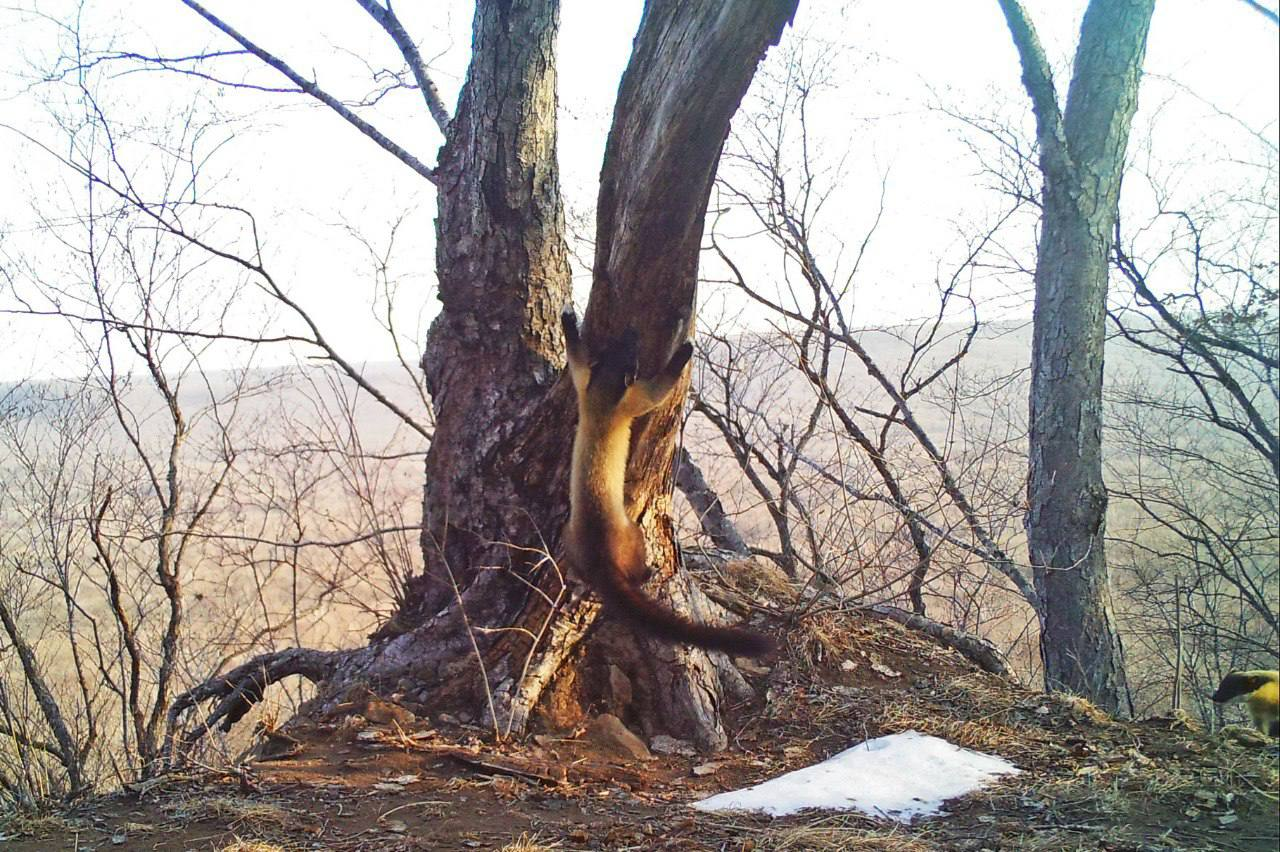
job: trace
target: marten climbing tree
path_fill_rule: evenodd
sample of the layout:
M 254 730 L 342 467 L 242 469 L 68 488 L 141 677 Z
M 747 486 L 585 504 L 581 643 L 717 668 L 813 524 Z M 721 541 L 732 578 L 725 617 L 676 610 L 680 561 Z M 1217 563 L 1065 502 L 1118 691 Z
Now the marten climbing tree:
M 518 732 L 536 712 L 553 724 L 572 723 L 587 709 L 610 709 L 647 733 L 672 732 L 713 750 L 727 744 L 719 708 L 748 687 L 724 658 L 650 639 L 599 616 L 599 607 L 564 575 L 555 559 L 568 509 L 567 480 L 574 412 L 571 388 L 559 378 L 564 361 L 559 315 L 571 296 L 556 154 L 556 68 L 557 0 L 478 0 L 473 25 L 473 56 L 455 113 L 444 114 L 425 73 L 419 75 L 426 103 L 447 138 L 434 169 L 418 168 L 438 187 L 437 270 L 441 311 L 426 340 L 423 365 L 435 407 L 436 427 L 425 470 L 424 573 L 410 582 L 395 629 L 363 649 L 326 653 L 299 650 L 252 663 L 179 699 L 174 715 L 203 700 L 236 713 L 270 681 L 298 672 L 335 690 L 356 681 L 408 693 L 414 700 Z M 669 348 L 673 328 L 694 305 L 699 248 L 715 168 L 733 116 L 762 57 L 792 18 L 798 0 L 726 0 L 704 3 L 648 0 L 620 88 L 603 164 L 598 203 L 593 283 L 582 330 L 587 342 L 615 337 L 631 324 L 639 334 L 641 374 L 652 372 Z M 706 621 L 706 601 L 678 567 L 670 517 L 671 473 L 687 386 L 682 382 L 668 402 L 636 424 L 628 476 L 629 496 L 657 571 L 649 590 L 670 607 Z M 412 69 L 422 69 L 414 44 L 391 12 L 373 0 L 358 0 L 392 37 Z

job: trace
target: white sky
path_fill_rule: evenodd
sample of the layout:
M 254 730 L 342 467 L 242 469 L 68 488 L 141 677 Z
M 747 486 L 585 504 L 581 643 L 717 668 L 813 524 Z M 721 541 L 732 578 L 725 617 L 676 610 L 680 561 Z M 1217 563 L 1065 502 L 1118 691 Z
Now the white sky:
M 784 38 L 834 50 L 830 64 L 834 87 L 819 99 L 818 144 L 831 159 L 846 157 L 826 227 L 830 240 L 856 244 L 873 216 L 882 176 L 887 175 L 886 214 L 859 281 L 856 322 L 868 325 L 903 321 L 926 309 L 934 277 L 962 247 L 960 233 L 991 216 L 1000 203 L 984 187 L 957 123 L 928 107 L 938 101 L 957 111 L 1027 117 L 1017 59 L 995 1 L 933 2 L 802 0 L 795 24 Z M 245 94 L 156 72 L 106 75 L 98 93 L 116 126 L 156 133 L 198 98 L 234 124 L 211 127 L 209 138 L 223 141 L 204 181 L 203 197 L 248 206 L 257 217 L 269 267 L 351 361 L 386 360 L 392 352 L 370 309 L 372 268 L 352 229 L 377 246 L 387 243 L 390 222 L 404 216 L 390 272 L 402 283 L 398 315 L 411 335 L 436 311 L 432 287 L 434 192 L 428 184 L 328 111 L 302 96 Z M 1157 148 L 1188 163 L 1183 187 L 1211 186 L 1222 142 L 1211 130 L 1209 103 L 1276 138 L 1280 72 L 1277 28 L 1237 0 L 1159 0 L 1150 37 L 1136 138 L 1154 121 Z M 639 17 L 640 0 L 563 0 L 560 50 L 562 182 L 571 217 L 590 214 L 616 89 Z M 207 0 L 214 12 L 337 94 L 354 98 L 367 92 L 369 66 L 398 67 L 397 56 L 381 31 L 349 0 Z M 39 216 L 60 216 L 80 204 L 81 190 L 47 155 L 0 127 L 0 264 L 27 257 L 45 279 L 73 286 L 79 273 L 36 227 Z M 0 10 L 0 124 L 16 127 L 61 152 L 66 138 L 50 119 L 49 101 L 67 97 L 64 89 L 29 85 L 34 69 L 46 67 L 71 43 L 44 16 L 71 21 L 74 3 L 29 0 L 23 11 Z M 80 29 L 88 46 L 173 55 L 232 46 L 177 0 L 86 0 Z M 470 4 L 441 1 L 397 6 L 452 108 L 467 62 Z M 0 340 L 10 357 L 0 361 L 0 380 L 73 372 L 80 350 L 57 320 L 0 317 Z M 441 140 L 415 92 L 396 92 L 365 116 L 430 165 Z M 1084 2 L 1036 0 L 1027 4 L 1064 89 Z M 228 78 L 282 86 L 283 78 L 251 61 L 231 60 L 218 70 Z M 258 356 L 269 363 L 288 357 L 277 351 Z M 255 306 L 244 322 L 264 323 Z M 12 305 L 0 284 L 0 308 Z M 1026 310 L 1006 303 L 991 310 Z M 229 269 L 208 270 L 226 279 Z

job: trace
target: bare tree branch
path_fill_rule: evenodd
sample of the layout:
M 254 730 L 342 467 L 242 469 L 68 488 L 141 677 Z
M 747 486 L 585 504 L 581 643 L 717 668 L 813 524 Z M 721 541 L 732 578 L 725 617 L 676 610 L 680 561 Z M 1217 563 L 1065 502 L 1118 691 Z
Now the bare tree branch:
M 1265 6 L 1256 0 L 1241 0 L 1243 3 L 1275 24 L 1280 25 L 1280 13 Z
M 427 180 L 434 182 L 435 177 L 434 171 L 359 116 L 339 100 L 322 89 L 315 83 L 302 76 L 282 60 L 260 47 L 209 11 L 195 0 L 180 0 L 215 27 L 233 39 L 262 61 L 285 76 L 304 92 L 327 106 L 361 132 Z
M 1037 126 L 1037 135 L 1041 150 L 1042 165 L 1046 173 L 1052 172 L 1053 179 L 1061 179 L 1071 172 L 1071 158 L 1051 69 L 1033 24 L 1019 0 L 999 0 L 1019 56 L 1023 72 L 1023 83 L 1031 99 Z
M 75 741 L 64 720 L 61 708 L 47 684 L 33 650 L 20 630 L 15 619 L 2 597 L 0 597 L 0 621 L 20 661 L 28 687 L 34 695 L 41 712 L 57 743 L 57 755 L 67 773 L 72 791 L 77 793 L 84 787 L 84 779 Z
M 405 30 L 392 8 L 389 0 L 383 6 L 375 0 L 355 0 L 359 5 L 388 33 L 407 62 L 422 94 L 429 112 L 443 134 L 448 132 L 450 119 L 437 88 L 427 72 L 426 66 L 416 44 Z

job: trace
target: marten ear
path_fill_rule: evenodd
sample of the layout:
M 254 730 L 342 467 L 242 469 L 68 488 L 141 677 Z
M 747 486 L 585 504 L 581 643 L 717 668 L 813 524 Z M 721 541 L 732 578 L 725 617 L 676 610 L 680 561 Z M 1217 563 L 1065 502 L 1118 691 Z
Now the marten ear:
M 561 322 L 565 340 L 567 358 L 571 365 L 577 367 L 586 365 L 587 358 L 581 339 L 577 320 L 572 305 L 565 307 L 561 315 Z
M 677 375 L 681 373 L 686 365 L 691 359 L 693 352 L 693 344 L 689 341 L 685 341 L 674 353 L 663 371 L 664 373 Z
M 572 306 L 566 306 L 561 313 L 561 319 L 562 329 L 566 340 L 566 344 L 570 346 L 576 346 L 580 341 L 578 325 L 575 312 Z
M 572 304 L 567 304 L 561 312 L 561 326 L 564 331 L 564 341 L 577 343 L 577 315 L 573 312 L 573 308 Z

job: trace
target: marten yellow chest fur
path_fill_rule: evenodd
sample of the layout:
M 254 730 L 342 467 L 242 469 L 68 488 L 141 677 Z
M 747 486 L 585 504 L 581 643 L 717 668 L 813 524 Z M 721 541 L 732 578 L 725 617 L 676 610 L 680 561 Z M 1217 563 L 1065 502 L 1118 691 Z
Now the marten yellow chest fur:
M 692 343 L 682 342 L 654 377 L 639 379 L 637 339 L 633 329 L 602 352 L 590 353 L 580 337 L 575 314 L 567 310 L 562 316 L 569 372 L 577 397 L 578 423 L 574 438 L 571 473 L 570 518 L 563 537 L 570 567 L 585 579 L 600 596 L 607 610 L 637 628 L 667 640 L 743 655 L 758 656 L 772 649 L 772 642 L 763 635 L 743 629 L 720 627 L 694 622 L 651 599 L 640 588 L 649 572 L 643 533 L 626 512 L 625 479 L 633 420 L 653 410 L 671 394 L 692 354 Z
M 1247 671 L 1232 671 L 1225 676 L 1211 700 L 1218 703 L 1246 702 L 1252 720 L 1259 731 L 1274 737 L 1280 737 L 1280 670 L 1251 670 Z

